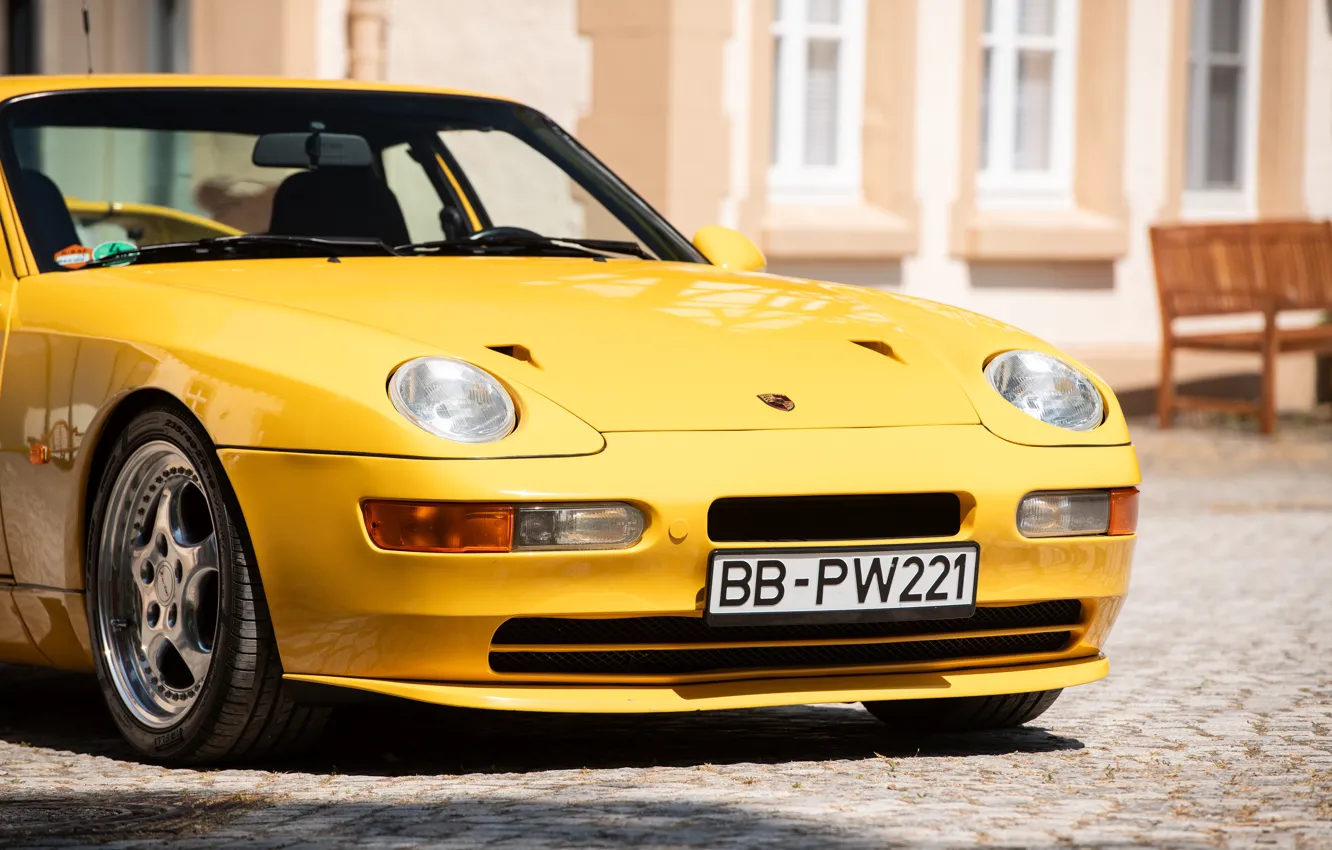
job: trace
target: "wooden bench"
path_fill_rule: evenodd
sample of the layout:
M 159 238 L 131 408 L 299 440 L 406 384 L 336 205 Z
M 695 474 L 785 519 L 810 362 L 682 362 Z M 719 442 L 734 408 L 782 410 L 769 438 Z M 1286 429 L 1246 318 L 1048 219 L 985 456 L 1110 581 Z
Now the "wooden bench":
M 1332 352 L 1332 323 L 1286 330 L 1276 324 L 1279 312 L 1295 310 L 1332 310 L 1332 221 L 1267 221 L 1246 223 L 1171 225 L 1153 227 L 1150 231 L 1163 327 L 1163 345 L 1157 409 L 1161 429 L 1170 427 L 1175 410 L 1185 409 L 1217 410 L 1258 416 L 1261 433 L 1270 434 L 1275 430 L 1276 414 L 1275 380 L 1278 354 L 1286 352 Z M 1257 402 L 1177 394 L 1174 381 L 1174 352 L 1179 349 L 1258 353 L 1261 357 L 1260 397 Z M 1173 328 L 1176 318 L 1241 314 L 1254 312 L 1264 317 L 1262 330 L 1180 333 Z

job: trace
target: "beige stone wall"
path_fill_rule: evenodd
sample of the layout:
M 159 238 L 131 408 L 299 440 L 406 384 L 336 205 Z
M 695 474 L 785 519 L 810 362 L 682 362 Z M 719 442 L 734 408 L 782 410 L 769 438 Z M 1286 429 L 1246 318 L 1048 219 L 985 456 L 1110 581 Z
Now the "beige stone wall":
M 589 50 L 578 30 L 576 0 L 496 0 L 480 3 L 463 0 L 387 0 L 386 5 L 387 24 L 387 77 L 390 81 L 471 90 L 519 99 L 541 110 L 565 127 L 572 130 L 588 105 L 590 62 Z
M 140 72 L 148 70 L 147 18 L 148 0 L 89 0 L 89 11 L 93 22 L 91 43 L 93 67 L 100 72 Z M 40 9 L 40 35 L 39 64 L 43 73 L 83 73 L 87 71 L 86 45 L 81 23 L 81 4 L 75 2 L 43 3 Z
M 250 74 L 310 77 L 317 74 L 316 20 L 323 0 L 197 0 L 189 5 L 190 27 L 188 52 L 191 72 L 212 74 Z M 99 73 L 150 71 L 150 0 L 89 0 L 93 70 Z M 85 73 L 88 67 L 81 18 L 81 3 L 68 0 L 41 3 L 39 13 L 40 68 L 43 73 Z
M 686 234 L 717 221 L 729 183 L 730 124 L 723 110 L 724 48 L 732 26 L 732 0 L 579 0 L 579 30 L 590 39 L 592 54 L 592 96 L 589 111 L 578 125 L 578 134 L 592 149 Z

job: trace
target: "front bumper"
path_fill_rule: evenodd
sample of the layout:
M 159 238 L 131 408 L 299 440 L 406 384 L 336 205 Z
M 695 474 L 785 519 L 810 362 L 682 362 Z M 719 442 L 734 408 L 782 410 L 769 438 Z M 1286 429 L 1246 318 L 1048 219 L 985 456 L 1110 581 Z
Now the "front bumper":
M 694 711 L 879 700 L 980 696 L 1001 693 L 1022 693 L 1065 688 L 1096 681 L 1108 673 L 1109 665 L 1104 656 L 1098 656 L 1039 664 L 934 673 L 804 677 L 672 685 L 614 685 L 448 684 L 326 676 L 288 675 L 288 679 L 400 697 L 423 702 L 468 708 L 583 713 L 637 713 Z
M 1030 491 L 1133 486 L 1140 478 L 1131 446 L 1046 448 L 1012 445 L 977 425 L 871 429 L 608 434 L 604 452 L 584 457 L 477 460 L 426 460 L 225 449 L 218 451 L 241 505 L 254 546 L 285 671 L 288 676 L 452 704 L 548 710 L 682 710 L 807 702 L 1019 692 L 1078 684 L 1105 675 L 1100 651 L 1127 589 L 1134 537 L 1021 538 L 1013 525 L 1017 501 Z M 958 492 L 966 512 L 957 539 L 980 544 L 978 605 L 1009 605 L 1061 599 L 1081 600 L 1083 615 L 1063 649 L 1039 654 L 855 667 L 747 670 L 733 674 L 638 676 L 501 674 L 490 669 L 491 638 L 510 617 L 578 617 L 699 616 L 708 552 L 719 546 L 707 538 L 707 509 L 714 499 L 729 496 L 922 492 Z M 637 546 L 620 551 L 434 555 L 381 551 L 368 541 L 358 505 L 363 498 L 505 502 L 628 501 L 648 516 L 648 529 Z

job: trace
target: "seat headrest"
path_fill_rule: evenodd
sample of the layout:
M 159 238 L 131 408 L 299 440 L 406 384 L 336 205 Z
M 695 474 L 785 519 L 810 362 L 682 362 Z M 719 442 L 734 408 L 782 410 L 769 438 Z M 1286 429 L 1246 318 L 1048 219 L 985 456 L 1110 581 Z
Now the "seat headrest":
M 404 244 L 410 241 L 404 217 L 395 195 L 369 168 L 326 168 L 292 174 L 281 183 L 274 196 L 269 233 L 282 235 L 307 236 L 379 238 L 390 246 Z
M 51 262 L 54 254 L 62 249 L 79 242 L 79 237 L 61 190 L 51 178 L 37 170 L 23 169 L 20 176 L 23 210 L 23 226 L 31 248 L 38 262 L 44 266 Z

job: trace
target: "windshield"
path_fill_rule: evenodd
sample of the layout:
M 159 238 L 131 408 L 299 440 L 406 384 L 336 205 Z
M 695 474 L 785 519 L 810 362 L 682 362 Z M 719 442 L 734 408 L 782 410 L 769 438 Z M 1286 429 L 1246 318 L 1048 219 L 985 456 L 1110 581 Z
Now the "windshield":
M 27 96 L 7 102 L 0 111 L 3 134 L 0 155 L 30 247 L 42 272 L 79 267 L 100 256 L 144 248 L 140 255 L 116 254 L 147 262 L 341 253 L 356 240 L 448 253 L 461 245 L 469 253 L 577 256 L 633 256 L 704 263 L 688 241 L 558 126 L 528 106 L 478 97 L 381 92 L 171 88 L 146 90 L 95 90 Z M 228 250 L 177 250 L 152 247 L 220 238 Z

